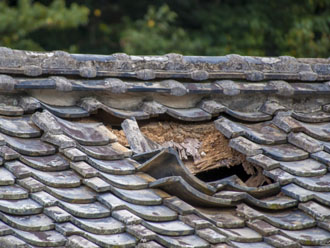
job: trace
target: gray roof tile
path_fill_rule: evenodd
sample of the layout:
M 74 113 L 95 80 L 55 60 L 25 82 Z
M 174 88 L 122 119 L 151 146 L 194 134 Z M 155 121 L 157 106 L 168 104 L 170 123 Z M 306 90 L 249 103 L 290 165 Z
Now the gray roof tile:
M 106 56 L 96 55 L 73 55 L 62 52 L 45 54 L 24 52 L 0 48 L 1 77 L 0 96 L 0 158 L 2 167 L 0 173 L 0 246 L 31 247 L 148 247 L 300 247 L 304 245 L 328 245 L 330 228 L 329 216 L 330 196 L 329 175 L 330 147 L 328 101 L 329 85 L 328 60 L 296 59 L 288 57 L 272 58 L 244 57 L 237 55 L 218 57 L 196 57 L 171 54 L 157 57 L 131 56 L 120 54 Z M 189 172 L 174 150 L 153 151 L 156 147 L 146 139 L 140 150 L 123 147 L 103 123 L 111 124 L 113 129 L 125 118 L 166 120 L 169 116 L 182 121 L 202 121 L 214 119 L 217 130 L 227 137 L 232 148 L 246 156 L 246 160 L 269 180 L 268 185 L 249 187 L 236 175 L 209 183 L 202 182 Z M 149 154 L 135 154 L 132 161 L 132 152 L 151 151 Z M 53 93 L 52 99 L 43 95 L 46 90 Z M 134 139 L 134 132 L 128 130 L 127 138 Z M 84 79 L 66 76 L 75 73 Z M 202 82 L 192 82 L 188 80 L 205 80 Z

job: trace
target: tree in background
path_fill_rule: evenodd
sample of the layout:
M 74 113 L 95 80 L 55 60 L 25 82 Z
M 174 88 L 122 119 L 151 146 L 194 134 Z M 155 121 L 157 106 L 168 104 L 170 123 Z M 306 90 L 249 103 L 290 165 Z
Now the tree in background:
M 78 25 L 87 24 L 89 11 L 87 7 L 78 5 L 74 3 L 68 8 L 66 6 L 64 0 L 53 0 L 50 5 L 46 6 L 36 1 L 33 4 L 31 0 L 20 0 L 15 4 L 9 5 L 9 1 L 4 1 L 0 2 L 0 41 L 1 45 L 20 49 L 42 50 L 43 49 L 38 42 L 38 39 L 33 39 L 28 36 L 36 30 L 45 29 L 49 29 L 53 31 L 77 27 Z
M 173 52 L 194 55 L 221 55 L 233 53 L 244 55 L 254 55 L 267 56 L 290 55 L 300 57 L 329 57 L 330 47 L 330 1 L 326 0 L 262 0 L 239 0 L 235 1 L 225 0 L 204 1 L 200 0 L 155 0 L 151 1 L 145 0 L 134 1 L 128 0 L 115 1 L 103 0 L 94 1 L 90 0 L 81 1 L 69 0 L 17 0 L 19 1 L 0 1 L 0 45 L 16 48 L 34 50 L 66 50 L 70 52 L 96 53 L 107 54 L 118 52 L 125 52 L 131 54 L 163 54 Z

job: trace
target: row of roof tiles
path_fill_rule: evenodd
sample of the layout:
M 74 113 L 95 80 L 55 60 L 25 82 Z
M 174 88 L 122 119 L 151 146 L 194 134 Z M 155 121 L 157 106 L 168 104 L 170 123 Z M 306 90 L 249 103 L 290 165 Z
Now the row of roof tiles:
M 287 131 L 288 128 L 283 120 L 287 119 L 291 115 L 295 118 L 294 129 L 303 129 L 307 132 L 314 133 L 320 132 L 310 123 L 316 123 L 327 122 L 330 120 L 330 104 L 318 103 L 317 109 L 308 112 L 308 106 L 303 107 L 303 112 L 299 109 L 293 111 L 290 107 L 281 105 L 276 99 L 265 100 L 263 104 L 259 102 L 260 107 L 252 112 L 238 111 L 224 105 L 218 100 L 203 99 L 193 107 L 183 108 L 178 108 L 170 107 L 153 100 L 144 100 L 141 98 L 138 109 L 130 110 L 111 107 L 103 103 L 94 97 L 88 97 L 82 98 L 76 105 L 68 106 L 56 106 L 47 104 L 29 96 L 6 96 L 3 104 L 0 104 L 0 114 L 5 115 L 18 116 L 24 113 L 29 113 L 37 110 L 43 108 L 60 117 L 65 118 L 81 118 L 89 116 L 99 110 L 102 110 L 114 117 L 121 119 L 130 118 L 145 119 L 166 114 L 179 120 L 190 121 L 198 121 L 209 120 L 221 114 L 225 114 L 244 122 L 258 122 L 271 120 L 275 116 L 274 122 L 283 122 L 281 128 Z M 237 129 L 237 132 L 246 132 L 248 136 L 251 132 L 243 128 L 236 127 L 234 123 L 228 122 L 228 129 Z M 255 130 L 255 135 L 259 131 Z M 280 115 L 276 115 L 279 111 Z M 328 125 L 325 123 L 322 125 Z
M 0 90 L 3 92 L 15 92 L 25 90 L 47 90 L 52 89 L 65 92 L 76 91 L 98 92 L 102 91 L 106 91 L 110 93 L 164 93 L 176 96 L 182 96 L 188 94 L 222 94 L 232 96 L 243 94 L 251 94 L 256 93 L 273 94 L 285 96 L 311 94 L 328 94 L 330 90 L 329 82 L 321 83 L 290 83 L 281 80 L 255 83 L 248 83 L 243 81 L 237 82 L 230 80 L 220 80 L 212 82 L 202 83 L 184 82 L 180 82 L 172 79 L 168 80 L 153 82 L 136 82 L 126 81 L 116 78 L 112 78 L 89 80 L 85 80 L 71 79 L 63 77 L 37 78 L 17 78 L 7 75 L 0 75 Z
M 216 78 L 230 79 L 245 79 L 249 81 L 274 80 L 274 79 L 287 80 L 297 80 L 308 81 L 329 80 L 329 65 L 330 63 L 328 59 L 296 59 L 292 57 L 286 56 L 275 58 L 250 57 L 235 55 L 231 55 L 214 57 L 192 56 L 184 56 L 177 54 L 170 54 L 163 56 L 129 56 L 125 54 L 116 54 L 107 56 L 101 55 L 91 55 L 71 54 L 61 51 L 46 53 L 13 50 L 8 48 L 0 47 L 0 72 L 4 73 L 21 74 L 29 76 L 39 76 L 45 74 L 59 75 L 57 74 L 76 75 L 87 78 L 91 78 L 99 76 L 124 77 L 131 77 L 146 80 L 151 80 L 157 78 L 182 78 L 195 80 L 218 79 Z
M 264 173 L 275 180 L 274 184 L 258 188 L 246 187 L 236 176 L 208 184 L 199 181 L 185 170 L 175 154 L 165 151 L 152 156 L 142 165 L 128 158 L 133 153 L 116 143 L 116 138 L 99 123 L 77 123 L 61 119 L 45 111 L 19 117 L 1 117 L 0 129 L 2 138 L 0 153 L 4 165 L 1 169 L 0 192 L 0 219 L 2 223 L 0 245 L 35 246 L 110 247 L 114 245 L 129 247 L 138 245 L 148 247 L 166 246 L 177 247 L 225 247 L 274 247 L 309 245 L 326 245 L 329 241 L 329 187 L 328 183 L 329 157 L 326 143 L 328 139 L 328 125 L 322 118 L 323 123 L 306 123 L 290 113 L 278 111 L 271 123 L 257 124 L 238 123 L 223 117 L 216 121 L 216 127 L 231 140 L 230 145 L 247 156 L 248 160 L 264 168 Z M 164 163 L 159 161 L 171 159 L 167 169 L 163 170 Z M 318 139 L 320 144 L 315 145 L 312 137 Z M 216 209 L 204 209 L 208 206 L 218 206 Z M 172 176 L 166 175 L 166 171 L 173 171 Z M 189 202 L 202 208 L 192 207 Z M 287 196 L 276 195 L 281 192 Z M 219 206 L 229 207 L 225 210 Z M 260 210 L 253 209 L 256 205 Z M 177 195 L 180 199 L 170 195 Z

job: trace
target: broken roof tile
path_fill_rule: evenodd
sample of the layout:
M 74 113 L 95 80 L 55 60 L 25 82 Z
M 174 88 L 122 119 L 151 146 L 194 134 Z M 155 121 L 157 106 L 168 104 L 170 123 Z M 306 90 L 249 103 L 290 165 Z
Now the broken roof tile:
M 216 57 L 184 56 L 173 54 L 162 56 L 130 56 L 125 54 L 105 55 L 74 55 L 58 51 L 51 53 L 36 53 L 0 48 L 1 77 L 0 112 L 0 171 L 0 246 L 35 247 L 211 247 L 276 247 L 325 246 L 329 244 L 329 225 L 330 188 L 329 184 L 330 138 L 328 111 L 330 87 L 326 80 L 330 79 L 327 59 L 295 59 L 290 57 L 266 58 L 233 55 Z M 117 128 L 123 119 L 135 117 L 141 126 L 148 125 L 148 118 L 162 122 L 170 116 L 171 120 L 186 122 L 214 121 L 216 129 L 228 139 L 235 157 L 243 156 L 238 163 L 244 164 L 229 168 L 237 174 L 208 183 L 203 182 L 189 172 L 174 150 L 168 149 L 163 150 L 149 138 L 140 143 L 142 149 L 136 150 L 131 143 L 126 147 L 121 144 L 124 137 Z M 254 178 L 262 177 L 265 185 L 255 186 L 249 185 L 253 180 L 240 179 L 239 167 L 245 169 Z M 134 139 L 136 133 L 128 130 L 125 138 Z M 230 161 L 218 161 L 215 167 L 229 165 Z M 213 147 L 215 155 L 222 157 L 222 150 Z M 133 152 L 147 152 L 134 157 L 136 161 L 132 160 Z M 51 91 L 54 96 L 45 98 L 46 90 Z M 15 90 L 15 96 L 6 94 Z

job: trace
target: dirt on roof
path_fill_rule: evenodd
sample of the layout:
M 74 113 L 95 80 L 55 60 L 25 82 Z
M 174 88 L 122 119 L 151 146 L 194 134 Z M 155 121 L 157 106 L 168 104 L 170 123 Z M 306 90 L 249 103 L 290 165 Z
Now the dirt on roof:
M 143 134 L 151 140 L 165 147 L 172 147 L 177 150 L 181 158 L 186 164 L 192 173 L 196 173 L 207 170 L 223 166 L 232 166 L 240 164 L 245 160 L 244 156 L 233 150 L 229 147 L 227 139 L 217 130 L 215 128 L 213 122 L 200 124 L 180 123 L 164 121 L 160 122 L 151 122 L 139 127 Z M 129 146 L 122 130 L 118 130 L 112 129 L 111 131 L 118 137 L 118 142 L 125 146 Z

